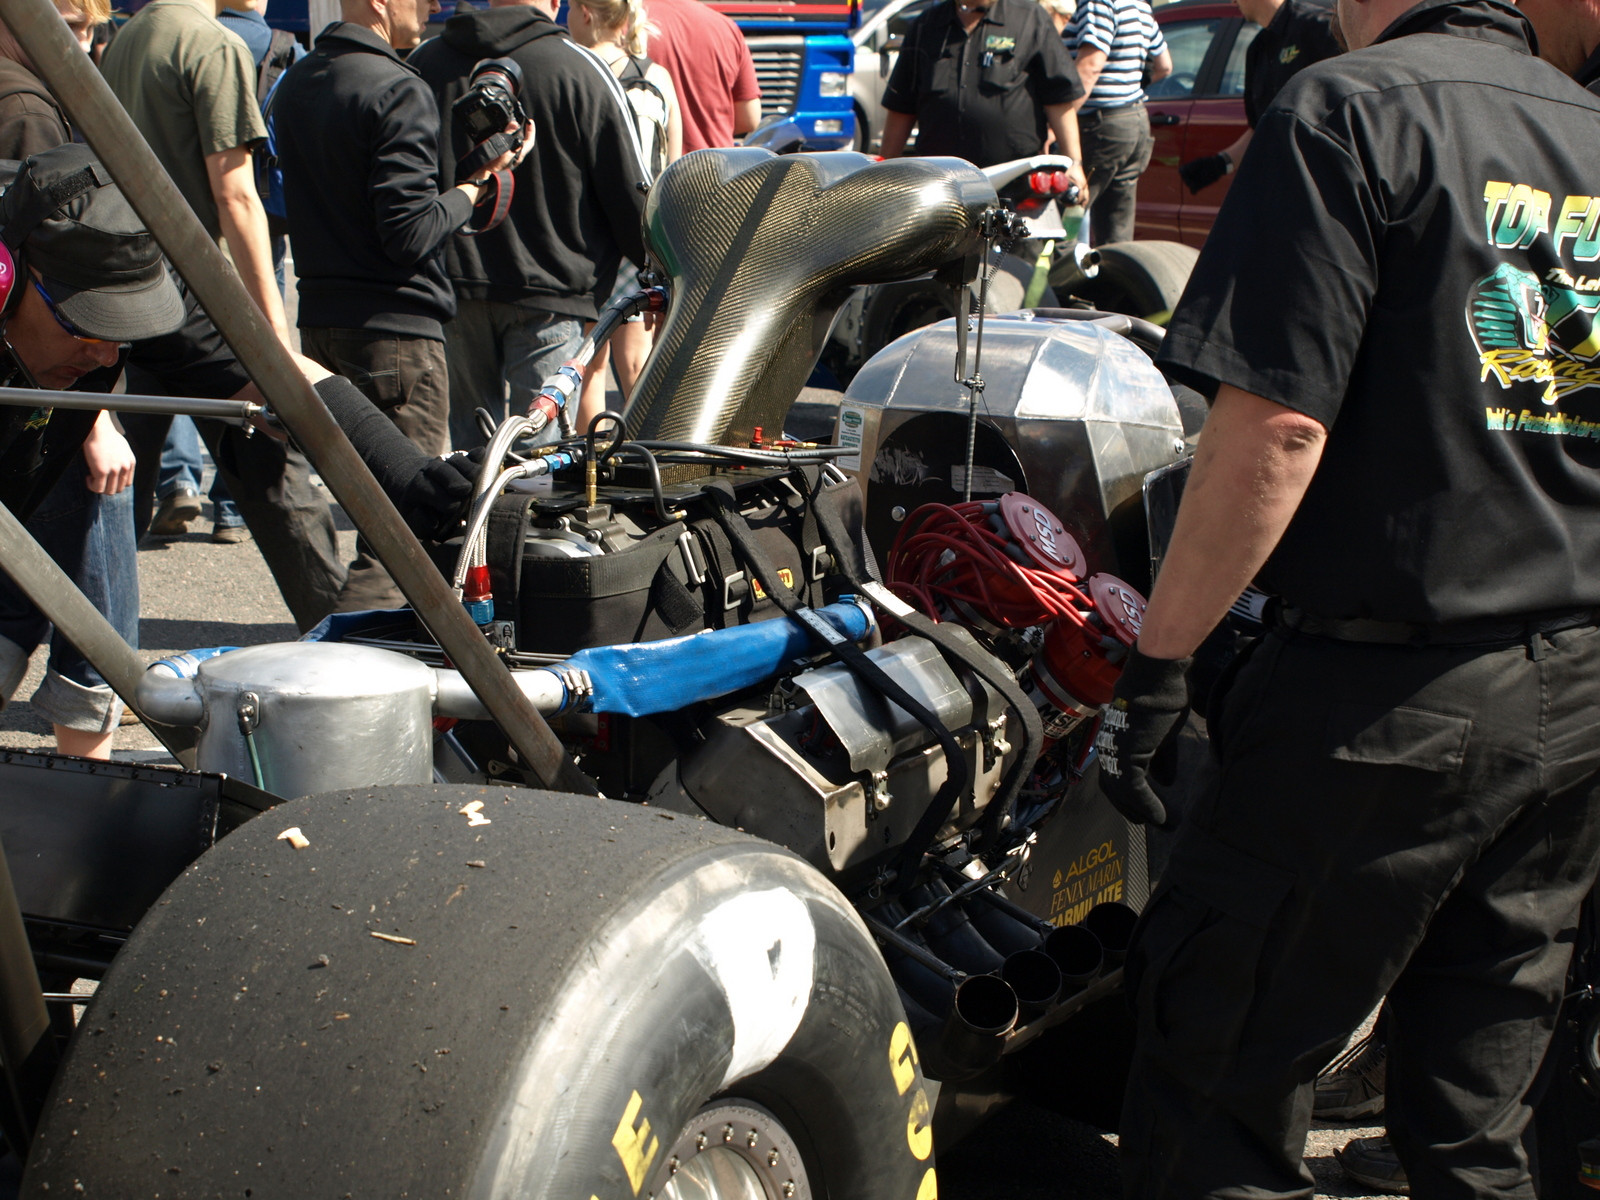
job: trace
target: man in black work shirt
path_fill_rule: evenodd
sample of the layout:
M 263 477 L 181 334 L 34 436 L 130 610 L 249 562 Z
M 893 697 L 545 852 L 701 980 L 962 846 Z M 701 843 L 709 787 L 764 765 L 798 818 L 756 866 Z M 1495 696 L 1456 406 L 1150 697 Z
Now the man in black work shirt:
M 956 156 L 981 167 L 1041 153 L 1048 132 L 1055 135 L 1057 151 L 1074 159 L 1073 172 L 1087 203 L 1088 189 L 1082 170 L 1077 120 L 1070 104 L 1084 93 L 1076 71 L 1046 12 L 1032 0 L 943 0 L 912 22 L 883 96 L 886 114 L 881 153 L 886 159 L 900 156 L 914 125 L 918 129 L 917 154 L 924 156 Z
M 1179 173 L 1191 193 L 1197 193 L 1236 168 L 1250 142 L 1256 123 L 1283 86 L 1302 69 L 1341 52 L 1332 32 L 1332 5 L 1330 0 L 1234 0 L 1244 18 L 1263 27 L 1246 51 L 1244 106 L 1248 128 L 1223 151 L 1182 164 Z
M 1128 1197 L 1304 1196 L 1313 1184 L 1302 1158 L 1314 1077 L 1382 996 L 1388 995 L 1390 1135 L 1416 1196 L 1533 1195 L 1522 1140 L 1525 1095 L 1546 1049 L 1563 989 L 1577 912 L 1600 866 L 1600 747 L 1592 728 L 1600 696 L 1600 294 L 1594 150 L 1600 103 L 1534 56 L 1527 18 L 1499 0 L 1339 0 L 1339 20 L 1353 52 L 1303 71 L 1269 108 L 1172 321 L 1160 357 L 1169 373 L 1214 397 L 1169 552 L 1100 738 L 1102 790 L 1130 818 L 1164 821 L 1147 766 L 1185 707 L 1188 657 L 1252 579 L 1281 597 L 1282 615 L 1208 712 L 1221 767 L 1215 784 L 1187 815 L 1126 967 L 1140 1025 L 1120 1134 Z

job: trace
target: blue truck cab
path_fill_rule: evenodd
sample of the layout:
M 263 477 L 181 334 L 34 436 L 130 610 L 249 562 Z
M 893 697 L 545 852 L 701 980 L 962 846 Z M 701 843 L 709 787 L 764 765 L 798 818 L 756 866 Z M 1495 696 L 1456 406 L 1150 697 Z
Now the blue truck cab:
M 809 149 L 844 149 L 854 145 L 855 123 L 850 91 L 855 52 L 850 34 L 860 25 L 861 14 L 858 0 L 702 0 L 735 21 L 743 33 L 751 51 L 762 94 L 762 118 L 782 115 L 797 126 Z

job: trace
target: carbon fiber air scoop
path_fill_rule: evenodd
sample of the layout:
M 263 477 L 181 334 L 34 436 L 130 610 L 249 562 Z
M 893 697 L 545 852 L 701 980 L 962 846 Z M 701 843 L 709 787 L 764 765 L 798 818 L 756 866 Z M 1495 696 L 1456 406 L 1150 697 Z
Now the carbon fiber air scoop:
M 808 376 L 834 312 L 852 286 L 914 277 L 977 252 L 979 217 L 998 201 L 991 185 L 975 167 L 958 159 L 902 159 L 878 163 L 853 152 L 775 156 L 762 149 L 710 149 L 686 155 L 660 176 L 647 201 L 645 236 L 652 254 L 671 281 L 672 301 L 659 341 L 639 381 L 626 423 L 632 438 L 730 444 L 747 443 L 757 425 L 776 432 Z

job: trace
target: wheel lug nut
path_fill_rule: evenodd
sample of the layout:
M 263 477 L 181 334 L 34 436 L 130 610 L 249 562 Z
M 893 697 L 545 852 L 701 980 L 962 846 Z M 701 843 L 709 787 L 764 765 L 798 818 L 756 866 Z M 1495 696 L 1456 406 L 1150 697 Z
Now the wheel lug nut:
M 758 1144 L 758 1134 L 755 1130 L 751 1130 L 747 1136 L 746 1142 L 748 1147 L 753 1148 Z
M 708 1138 L 703 1132 L 695 1138 L 695 1148 L 698 1150 L 704 1150 L 708 1143 Z
M 668 1159 L 667 1167 L 669 1175 L 675 1175 L 680 1167 L 680 1162 L 676 1155 Z
M 795 1183 L 791 1180 L 785 1182 L 782 1186 L 782 1193 L 786 1200 L 791 1200 L 796 1191 Z
M 723 1131 L 723 1142 L 727 1143 L 731 1142 L 734 1134 L 734 1127 L 730 1124 L 724 1126 Z
M 780 1156 L 777 1149 L 769 1150 L 767 1157 L 767 1163 L 769 1167 L 774 1167 L 778 1164 Z

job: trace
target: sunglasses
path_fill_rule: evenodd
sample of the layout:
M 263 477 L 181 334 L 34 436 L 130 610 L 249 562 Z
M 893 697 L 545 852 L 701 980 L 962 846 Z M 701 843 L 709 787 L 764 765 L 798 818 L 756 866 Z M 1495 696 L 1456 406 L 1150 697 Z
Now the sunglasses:
M 60 327 L 73 338 L 81 342 L 94 345 L 117 344 L 109 340 L 84 334 L 60 314 L 54 302 L 36 278 L 32 283 L 53 318 Z

